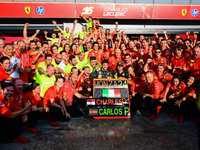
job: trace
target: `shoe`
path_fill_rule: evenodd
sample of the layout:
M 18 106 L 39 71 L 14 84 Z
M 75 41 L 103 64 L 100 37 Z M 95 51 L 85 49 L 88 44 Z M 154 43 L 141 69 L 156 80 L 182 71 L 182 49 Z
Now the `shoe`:
M 161 107 L 162 106 L 157 106 L 156 110 L 157 108 L 157 114 L 159 114 Z
M 174 118 L 174 113 L 169 113 L 169 117 L 172 118 Z
M 18 139 L 13 140 L 14 143 L 24 143 L 25 144 L 30 142 L 30 140 L 21 136 L 19 136 Z
M 183 123 L 184 121 L 184 116 L 180 116 L 178 121 L 179 123 Z
M 155 115 L 151 115 L 150 120 L 156 120 L 156 116 Z
M 136 110 L 135 115 L 141 116 L 142 115 L 140 111 L 141 110 Z
M 53 127 L 58 127 L 59 125 L 56 121 L 52 122 L 52 121 L 47 122 Z
M 35 128 L 27 128 L 27 130 L 25 130 L 33 134 L 37 134 L 39 131 Z

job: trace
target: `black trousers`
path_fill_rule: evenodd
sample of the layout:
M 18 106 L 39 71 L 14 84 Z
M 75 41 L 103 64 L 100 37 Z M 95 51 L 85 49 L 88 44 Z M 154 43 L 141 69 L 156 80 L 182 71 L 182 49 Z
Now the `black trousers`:
M 83 112 L 78 108 L 77 107 L 72 105 L 73 106 L 66 107 L 67 112 L 71 115 L 72 118 L 75 118 L 83 116 Z
M 198 116 L 198 112 L 196 102 L 196 100 L 185 100 L 187 101 L 183 101 L 180 106 L 179 115 L 184 116 L 188 116 L 197 117 Z
M 159 101 L 163 98 L 153 99 L 149 97 L 146 97 L 145 100 L 147 103 L 148 104 L 150 105 L 151 115 L 157 115 L 157 106 L 162 106 L 162 103 Z
M 145 107 L 145 102 L 143 98 L 143 95 L 139 93 L 137 93 L 133 98 L 132 96 L 131 102 L 131 106 L 132 112 L 136 112 L 136 110 L 138 110 L 143 111 Z
M 70 120 L 70 118 L 65 116 L 65 113 L 64 115 L 61 109 L 61 108 L 53 106 L 49 106 L 49 113 L 48 111 L 47 116 L 49 116 L 51 121 L 53 122 L 58 120 L 66 122 Z
M 46 119 L 44 118 L 48 115 L 44 112 L 36 111 L 31 111 L 31 112 L 26 115 L 28 115 L 28 119 L 29 127 L 31 128 L 35 128 L 38 120 L 42 119 Z
M 22 118 L 21 116 L 11 119 L 7 118 L 3 116 L 1 116 L 0 119 L 0 141 L 5 142 L 11 142 L 15 139 L 17 139 L 20 135 L 22 131 Z

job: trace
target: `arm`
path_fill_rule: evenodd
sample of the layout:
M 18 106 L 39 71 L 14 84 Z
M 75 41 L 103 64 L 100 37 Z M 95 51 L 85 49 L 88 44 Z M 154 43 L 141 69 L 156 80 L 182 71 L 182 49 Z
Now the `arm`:
M 186 34 L 186 39 L 190 39 L 189 38 L 190 31 L 187 31 Z
M 146 63 L 143 68 L 144 72 L 147 72 L 148 71 L 148 67 L 149 63 L 153 62 L 152 61 L 152 59 L 150 58 L 148 58 Z
M 43 52 L 43 49 L 41 49 L 37 55 L 35 55 L 37 56 L 33 58 L 32 63 L 32 64 L 36 64 L 40 56 Z
M 194 41 L 193 46 L 195 46 L 197 41 L 198 36 L 196 36 L 198 35 L 194 33 Z
M 118 22 L 115 22 L 116 26 L 114 32 L 113 30 L 112 34 L 115 34 L 118 29 Z
M 31 26 L 30 25 L 29 23 L 25 23 L 25 25 L 23 31 L 23 35 L 24 39 L 28 39 L 27 32 L 27 27 Z
M 58 46 L 60 46 L 62 38 L 62 34 L 60 33 L 58 33 L 59 38 L 58 42 Z
M 87 22 L 88 20 L 81 14 L 80 16 Z
M 48 32 L 46 31 L 44 31 L 45 39 L 49 38 L 47 36 Z
M 63 31 L 57 24 L 55 20 L 52 21 L 52 23 L 60 30 L 58 31 Z
M 38 34 L 39 34 L 40 30 L 36 30 L 36 33 L 29 38 L 29 41 L 34 40 Z
M 24 108 L 21 109 L 21 110 L 14 112 L 12 112 L 12 118 L 15 118 L 21 115 L 26 111 L 29 109 L 30 109 L 31 105 L 32 104 L 28 101 Z
M 70 34 L 73 34 L 77 23 L 78 21 L 76 18 L 74 21 L 74 24 Z
M 167 31 L 168 30 L 164 29 L 163 32 L 164 35 L 166 40 L 168 40 Z
M 73 95 L 75 95 L 75 96 L 81 99 L 83 99 L 90 98 L 82 95 L 83 94 L 77 93 Z

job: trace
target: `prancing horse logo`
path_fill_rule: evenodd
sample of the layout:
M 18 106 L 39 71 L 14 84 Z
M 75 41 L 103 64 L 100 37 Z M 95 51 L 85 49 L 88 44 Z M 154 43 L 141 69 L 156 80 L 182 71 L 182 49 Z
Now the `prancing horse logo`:
M 187 9 L 182 9 L 182 14 L 184 17 L 187 13 Z
M 31 10 L 30 11 L 30 7 L 26 7 L 24 8 L 26 13 L 29 14 Z

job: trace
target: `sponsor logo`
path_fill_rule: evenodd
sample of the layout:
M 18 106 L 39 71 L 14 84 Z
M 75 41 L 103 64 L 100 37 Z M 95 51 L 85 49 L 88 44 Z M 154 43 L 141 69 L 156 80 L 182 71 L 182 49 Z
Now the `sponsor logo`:
M 125 16 L 128 11 L 128 8 L 124 7 L 105 7 L 103 14 L 103 16 Z
M 38 6 L 36 10 L 39 15 L 45 14 L 44 13 L 44 8 L 42 6 Z
M 91 15 L 93 12 L 94 7 L 93 6 L 91 7 L 84 7 L 82 11 L 82 14 L 87 15 Z
M 25 7 L 24 9 L 27 15 L 28 14 L 29 14 L 31 10 L 29 6 Z
M 192 10 L 192 16 L 195 17 L 197 16 L 199 12 L 197 11 L 199 10 L 196 9 Z
M 185 16 L 187 13 L 187 9 L 182 9 L 182 16 Z

